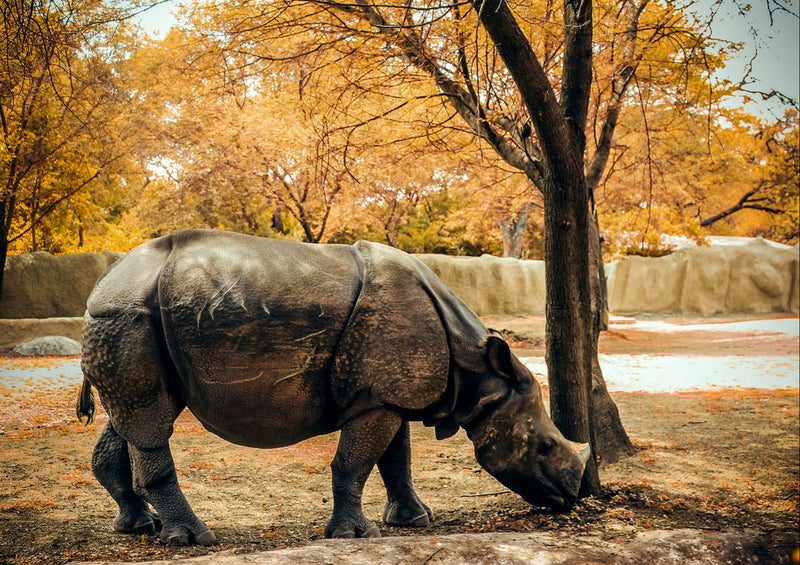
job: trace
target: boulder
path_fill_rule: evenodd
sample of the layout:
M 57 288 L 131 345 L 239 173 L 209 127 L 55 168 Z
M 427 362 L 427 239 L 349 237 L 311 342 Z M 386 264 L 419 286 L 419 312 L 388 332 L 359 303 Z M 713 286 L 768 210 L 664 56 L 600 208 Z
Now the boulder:
M 81 354 L 81 346 L 80 342 L 70 338 L 62 336 L 43 336 L 31 339 L 15 346 L 12 351 L 18 355 L 29 356 L 40 356 L 59 355 L 68 356 Z
M 591 534 L 553 531 L 524 533 L 506 532 L 474 534 L 453 534 L 435 537 L 425 536 L 390 537 L 361 540 L 320 540 L 301 547 L 238 555 L 226 551 L 178 560 L 181 565 L 306 565 L 329 564 L 370 565 L 377 563 L 389 565 L 426 564 L 472 565 L 519 564 L 565 565 L 577 563 L 631 565 L 646 563 L 654 565 L 702 565 L 722 563 L 742 564 L 761 563 L 791 563 L 790 553 L 797 542 L 794 532 L 769 533 L 757 530 L 719 530 L 680 529 L 633 532 L 611 540 Z M 168 565 L 177 561 L 158 560 L 140 565 Z M 124 565 L 124 563 L 103 561 L 103 565 Z M 97 562 L 74 565 L 101 565 Z

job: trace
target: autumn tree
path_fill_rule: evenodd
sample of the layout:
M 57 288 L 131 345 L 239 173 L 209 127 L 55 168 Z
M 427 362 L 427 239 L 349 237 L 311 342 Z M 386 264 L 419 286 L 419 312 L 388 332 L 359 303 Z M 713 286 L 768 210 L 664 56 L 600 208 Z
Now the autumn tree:
M 110 142 L 111 137 L 124 137 L 108 129 L 120 110 L 109 111 L 109 107 L 117 101 L 111 68 L 98 44 L 101 35 L 105 41 L 114 30 L 108 23 L 121 15 L 95 2 L 68 3 L 57 0 L 7 0 L 0 5 L 0 27 L 3 36 L 0 63 L 0 125 L 3 137 L 0 148 L 0 292 L 2 288 L 2 274 L 9 245 L 28 235 L 30 249 L 38 249 L 37 229 L 48 216 L 62 209 L 69 200 L 99 182 L 126 152 Z
M 790 244 L 796 244 L 800 239 L 800 178 L 800 132 L 797 109 L 787 110 L 784 117 L 769 124 L 747 122 L 732 132 L 736 134 L 725 143 L 726 154 L 720 153 L 714 161 L 715 165 L 725 171 L 728 181 L 722 195 L 710 190 L 701 193 L 697 191 L 692 205 L 697 206 L 697 216 L 701 227 L 709 228 L 723 222 L 736 227 L 735 233 L 746 232 Z M 728 157 L 731 152 L 739 153 L 735 168 Z
M 666 235 L 693 238 L 702 243 L 707 235 L 761 236 L 791 245 L 797 242 L 797 212 L 800 195 L 797 172 L 797 148 L 798 130 L 795 111 L 788 111 L 785 118 L 771 123 L 737 108 L 720 108 L 710 117 L 700 114 L 677 115 L 671 104 L 650 105 L 646 125 L 642 114 L 632 113 L 622 121 L 612 153 L 612 166 L 599 185 L 595 195 L 609 250 L 615 257 L 632 254 L 659 255 L 671 252 Z
M 437 235 L 419 228 L 425 207 L 442 201 L 440 193 L 446 185 L 459 202 L 466 201 L 456 193 L 474 190 L 479 164 L 430 147 L 422 130 L 400 146 L 390 140 L 404 134 L 385 123 L 355 128 L 342 125 L 338 107 L 320 103 L 320 97 L 310 95 L 304 61 L 295 58 L 281 65 L 253 64 L 247 56 L 218 44 L 217 21 L 201 10 L 190 16 L 185 30 L 173 30 L 162 40 L 145 42 L 123 68 L 137 85 L 137 105 L 131 114 L 139 125 L 140 157 L 152 168 L 151 180 L 132 213 L 151 237 L 181 227 L 214 227 L 261 235 L 298 238 L 307 241 L 350 241 L 362 236 L 409 250 L 442 249 L 430 240 L 420 247 L 415 240 Z M 427 111 L 412 103 L 405 103 L 407 115 Z M 473 244 L 465 237 L 462 248 Z M 419 227 L 408 230 L 413 221 Z

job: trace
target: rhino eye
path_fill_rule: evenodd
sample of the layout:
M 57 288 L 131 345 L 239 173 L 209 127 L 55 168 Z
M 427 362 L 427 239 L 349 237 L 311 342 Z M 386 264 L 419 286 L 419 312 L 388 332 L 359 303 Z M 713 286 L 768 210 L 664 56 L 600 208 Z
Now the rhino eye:
M 537 453 L 544 456 L 548 455 L 552 452 L 555 447 L 556 443 L 552 438 L 547 438 L 540 441 L 537 447 Z

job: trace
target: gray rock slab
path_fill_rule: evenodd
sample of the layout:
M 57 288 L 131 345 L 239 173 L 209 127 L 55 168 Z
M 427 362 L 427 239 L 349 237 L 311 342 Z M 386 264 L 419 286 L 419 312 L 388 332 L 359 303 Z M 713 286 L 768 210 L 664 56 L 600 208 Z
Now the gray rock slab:
M 766 539 L 763 532 L 756 530 L 725 530 L 717 531 L 680 529 L 648 531 L 624 535 L 619 539 L 605 540 L 598 536 L 557 533 L 506 533 L 460 534 L 437 537 L 393 537 L 365 540 L 321 540 L 302 547 L 257 553 L 239 554 L 229 551 L 191 558 L 149 562 L 145 565 L 317 565 L 393 565 L 445 563 L 449 565 L 524 565 L 534 564 L 546 565 L 584 563 L 603 564 L 693 565 L 727 563 L 792 563 L 790 554 L 797 539 Z M 123 564 L 103 562 L 109 565 Z
M 62 336 L 43 336 L 31 339 L 15 346 L 12 350 L 15 354 L 26 356 L 38 356 L 59 355 L 64 356 L 79 355 L 81 352 L 81 345 L 77 340 Z

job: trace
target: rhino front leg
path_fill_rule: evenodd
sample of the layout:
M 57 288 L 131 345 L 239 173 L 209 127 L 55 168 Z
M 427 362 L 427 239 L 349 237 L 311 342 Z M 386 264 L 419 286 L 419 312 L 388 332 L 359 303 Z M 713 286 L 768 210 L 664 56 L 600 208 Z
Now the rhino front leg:
M 407 527 L 426 527 L 435 520 L 432 510 L 420 500 L 412 485 L 410 466 L 411 460 L 410 433 L 408 421 L 403 423 L 386 451 L 378 462 L 378 467 L 387 490 L 388 501 L 383 514 L 383 520 L 387 525 Z
M 336 454 L 331 464 L 334 502 L 333 514 L 325 529 L 325 536 L 331 538 L 380 537 L 379 529 L 363 515 L 361 503 L 363 488 L 373 468 L 384 453 L 402 424 L 402 418 L 395 412 L 378 408 L 349 421 L 342 429 Z
M 118 505 L 119 512 L 114 521 L 115 530 L 122 533 L 145 534 L 153 534 L 162 526 L 158 515 L 151 511 L 146 502 L 134 492 L 131 466 L 127 442 L 118 435 L 110 420 L 103 430 L 94 449 L 91 466 L 94 474 L 98 481 L 109 493 Z
M 163 523 L 160 537 L 162 542 L 175 545 L 187 545 L 191 543 L 210 545 L 216 543 L 216 536 L 194 513 L 184 496 L 179 486 L 172 456 L 168 445 L 151 449 L 141 449 L 131 444 L 130 448 L 131 460 L 133 464 L 134 489 L 155 508 Z

